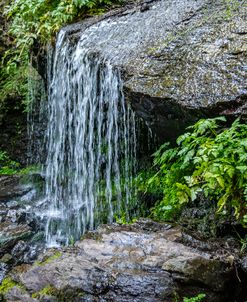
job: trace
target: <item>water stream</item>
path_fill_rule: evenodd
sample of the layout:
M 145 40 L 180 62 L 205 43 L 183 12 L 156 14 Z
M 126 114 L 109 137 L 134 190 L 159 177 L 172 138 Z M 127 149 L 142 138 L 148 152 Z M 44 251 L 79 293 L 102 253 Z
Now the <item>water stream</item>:
M 52 60 L 48 60 L 48 97 L 46 142 L 47 158 L 44 166 L 46 208 L 44 215 L 46 222 L 46 241 L 49 246 L 54 246 L 62 243 L 68 244 L 78 238 L 87 230 L 92 229 L 100 223 L 105 222 L 111 222 L 118 216 L 124 215 L 127 220 L 135 207 L 135 192 L 132 186 L 136 157 L 136 130 L 134 113 L 125 102 L 122 90 L 122 83 L 119 71 L 113 68 L 109 60 L 103 58 L 96 52 L 83 43 L 84 37 L 76 44 L 71 43 L 65 31 L 61 31 L 58 37 L 55 50 L 52 56 Z

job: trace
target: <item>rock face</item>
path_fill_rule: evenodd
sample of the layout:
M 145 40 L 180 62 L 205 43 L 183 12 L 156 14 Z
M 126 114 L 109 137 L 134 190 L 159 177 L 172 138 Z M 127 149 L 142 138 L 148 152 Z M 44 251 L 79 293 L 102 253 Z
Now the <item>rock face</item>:
M 202 252 L 179 243 L 182 235 L 180 229 L 169 225 L 155 223 L 148 220 L 144 220 L 129 226 L 110 226 L 102 227 L 98 231 L 87 234 L 83 240 L 70 247 L 63 249 L 53 249 L 40 256 L 38 261 L 32 266 L 16 269 L 12 272 L 13 286 L 4 295 L 6 301 L 60 301 L 73 302 L 77 301 L 120 302 L 167 302 L 180 301 L 183 296 L 192 296 L 204 292 L 207 296 L 207 301 L 234 301 L 240 283 L 236 274 L 236 268 L 223 249 L 218 252 Z
M 82 23 L 71 25 L 64 29 L 71 37 L 72 43 L 80 37 L 82 32 L 86 32 L 89 47 L 96 53 L 110 59 L 113 65 L 122 70 L 124 81 L 124 91 L 136 112 L 162 137 L 176 136 L 179 130 L 199 118 L 221 115 L 238 116 L 246 116 L 247 112 L 246 102 L 247 98 L 246 78 L 247 74 L 246 64 L 247 54 L 247 23 L 246 19 L 247 9 L 243 1 L 235 1 L 235 6 L 225 1 L 197 0 L 176 1 L 172 0 L 139 1 L 137 5 L 128 5 L 118 11 L 114 11 L 103 16 L 89 19 Z
M 0 283 L 4 277 L 4 276 L 13 265 L 32 262 L 44 244 L 38 241 L 43 237 L 42 233 L 39 233 L 39 227 L 37 224 L 36 218 L 33 214 L 32 198 L 35 194 L 35 188 L 29 184 L 23 184 L 23 177 L 16 175 L 11 176 L 3 175 L 0 178 Z

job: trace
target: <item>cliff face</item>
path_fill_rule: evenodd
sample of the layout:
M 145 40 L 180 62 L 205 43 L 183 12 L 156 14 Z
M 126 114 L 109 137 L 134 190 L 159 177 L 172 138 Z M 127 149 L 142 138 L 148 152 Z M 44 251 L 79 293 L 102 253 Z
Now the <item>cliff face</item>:
M 227 5 L 225 1 L 195 0 L 180 1 L 168 0 L 144 1 L 138 4 L 126 6 L 118 11 L 113 11 L 103 16 L 89 19 L 84 22 L 68 26 L 64 29 L 71 37 L 71 41 L 80 37 L 81 33 L 86 31 L 88 35 L 88 44 L 94 52 L 105 58 L 109 58 L 116 67 L 120 68 L 123 74 L 125 94 L 134 109 L 155 131 L 161 138 L 174 137 L 187 125 L 202 117 L 211 117 L 221 115 L 227 115 L 231 117 L 241 116 L 245 117 L 247 112 L 246 102 L 247 98 L 247 88 L 246 81 L 247 71 L 246 67 L 247 51 L 247 24 L 246 20 L 247 10 L 245 1 L 239 1 L 232 5 Z

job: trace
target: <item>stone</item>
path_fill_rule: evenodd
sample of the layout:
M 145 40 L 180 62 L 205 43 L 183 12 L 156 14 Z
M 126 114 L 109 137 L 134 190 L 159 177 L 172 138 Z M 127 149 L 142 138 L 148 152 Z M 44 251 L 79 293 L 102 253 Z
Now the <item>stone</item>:
M 7 253 L 8 254 L 4 254 L 0 260 L 0 262 L 7 263 L 11 261 L 12 259 L 12 255 Z
M 0 284 L 5 277 L 9 269 L 8 264 L 5 263 L 0 260 Z
M 6 300 L 9 302 L 17 302 L 15 301 L 22 302 L 36 302 L 39 300 L 34 299 L 27 294 L 22 288 L 16 286 L 12 288 L 9 293 L 6 294 Z
M 241 261 L 241 267 L 244 272 L 247 273 L 247 256 L 246 256 L 242 258 Z
M 19 225 L 10 221 L 10 222 L 1 223 L 0 226 L 0 243 L 1 253 L 8 250 L 14 246 L 17 242 L 21 240 L 30 238 L 32 234 L 32 232 L 31 228 L 27 225 Z
M 35 187 L 35 181 L 32 186 L 30 179 L 38 181 L 38 184 L 43 181 L 39 175 L 31 175 L 26 178 L 26 182 L 23 181 L 23 177 L 16 175 L 5 175 L 0 177 L 0 266 L 1 264 L 0 270 L 3 270 L 3 273 L 0 277 L 4 278 L 5 274 L 14 266 L 26 263 L 30 263 L 34 262 L 38 254 L 44 247 L 44 233 L 40 231 L 41 227 L 37 222 L 38 218 L 34 215 L 36 204 L 34 201 L 37 194 Z
M 234 7 L 224 1 L 198 0 L 177 1 L 171 0 L 158 0 L 149 2 L 139 1 L 137 5 L 128 5 L 120 10 L 111 12 L 99 17 L 90 18 L 85 21 L 68 26 L 64 29 L 71 38 L 71 42 L 78 40 L 83 32 L 88 34 L 88 47 L 111 61 L 113 65 L 121 70 L 123 77 L 123 86 L 125 95 L 138 115 L 143 118 L 161 139 L 176 137 L 188 125 L 203 117 L 212 117 L 220 115 L 225 115 L 232 119 L 240 115 L 245 119 L 247 115 L 247 91 L 246 84 L 247 34 L 246 7 L 241 0 Z
M 185 296 L 189 297 L 204 292 L 211 302 L 235 301 L 235 292 L 231 288 L 238 290 L 239 282 L 235 273 L 235 267 L 233 263 L 228 261 L 224 255 L 216 251 L 212 252 L 204 252 L 178 242 L 183 236 L 180 228 L 170 226 L 166 224 L 152 222 L 151 220 L 141 220 L 131 225 L 118 225 L 102 226 L 96 231 L 87 233 L 82 240 L 75 243 L 73 247 L 49 249 L 40 255 L 37 262 L 23 271 L 12 272 L 12 277 L 17 284 L 21 284 L 22 293 L 18 292 L 19 300 L 23 301 L 24 297 L 29 301 L 59 301 L 74 302 L 78 301 L 123 302 L 173 302 L 176 296 L 181 298 Z M 7 301 L 14 301 L 17 294 L 15 288 L 6 293 Z M 233 284 L 230 289 L 228 284 Z
M 25 185 L 21 184 L 21 180 L 22 176 L 18 175 L 0 175 L 0 202 L 3 201 L 9 202 L 9 207 L 11 207 L 11 208 L 16 206 L 16 201 L 13 200 L 14 198 L 22 196 L 31 190 L 32 186 L 28 185 Z

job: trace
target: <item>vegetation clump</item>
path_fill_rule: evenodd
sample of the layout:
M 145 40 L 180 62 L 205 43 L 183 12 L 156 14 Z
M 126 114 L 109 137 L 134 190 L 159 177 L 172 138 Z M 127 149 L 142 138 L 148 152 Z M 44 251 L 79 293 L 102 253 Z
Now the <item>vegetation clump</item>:
M 37 165 L 31 165 L 24 168 L 21 168 L 21 164 L 19 162 L 12 160 L 6 151 L 0 150 L 0 175 L 10 175 L 17 174 L 25 176 L 23 175 L 28 175 L 35 172 L 39 171 L 40 167 Z
M 205 294 L 201 293 L 202 294 L 198 294 L 197 296 L 189 298 L 185 297 L 184 296 L 183 302 L 196 302 L 203 301 L 206 296 Z
M 0 175 L 3 174 L 16 174 L 17 172 L 20 168 L 20 164 L 18 162 L 11 160 L 6 151 L 4 151 L 0 150 Z
M 42 261 L 37 261 L 36 260 L 35 265 L 39 266 L 43 266 L 49 263 L 54 261 L 55 260 L 56 260 L 62 256 L 62 253 L 58 251 L 56 252 L 55 253 L 44 260 Z
M 26 105 L 28 102 L 28 77 L 31 73 L 30 69 L 31 67 L 29 63 L 31 59 L 30 56 L 31 50 L 38 46 L 39 51 L 45 48 L 47 43 L 51 43 L 53 38 L 62 26 L 77 20 L 96 13 L 98 14 L 104 12 L 110 5 L 119 3 L 119 0 L 58 0 L 54 1 L 48 0 L 18 0 L 14 1 L 7 1 L 3 9 L 6 25 L 5 28 L 6 44 L 10 45 L 3 55 L 1 55 L 0 88 L 0 111 L 4 106 L 4 102 L 11 98 L 17 98 Z
M 6 278 L 5 278 L 2 282 L 0 286 L 0 297 L 5 294 L 12 288 L 17 284 L 16 282 L 11 279 L 13 278 L 8 277 Z
M 49 286 L 45 287 L 41 290 L 32 294 L 32 298 L 37 299 L 41 298 L 43 296 L 55 296 L 57 291 L 52 286 L 48 285 Z
M 149 192 L 161 194 L 162 198 L 155 206 L 152 213 L 156 219 L 169 220 L 178 217 L 184 206 L 194 201 L 202 194 L 216 206 L 217 214 L 227 217 L 234 217 L 244 225 L 247 223 L 247 125 L 238 119 L 228 128 L 224 127 L 226 121 L 224 117 L 220 117 L 212 119 L 203 119 L 199 121 L 194 125 L 188 128 L 189 131 L 179 137 L 175 148 L 170 148 L 168 143 L 164 144 L 160 148 L 154 155 L 155 172 L 144 184 Z
M 39 291 L 32 294 L 32 298 L 40 300 L 46 296 L 56 297 L 56 300 L 60 302 L 70 302 L 75 301 L 75 299 L 79 297 L 82 297 L 86 294 L 81 290 L 75 289 L 69 288 L 69 287 L 63 290 L 59 290 L 56 288 L 50 285 L 48 285 Z

